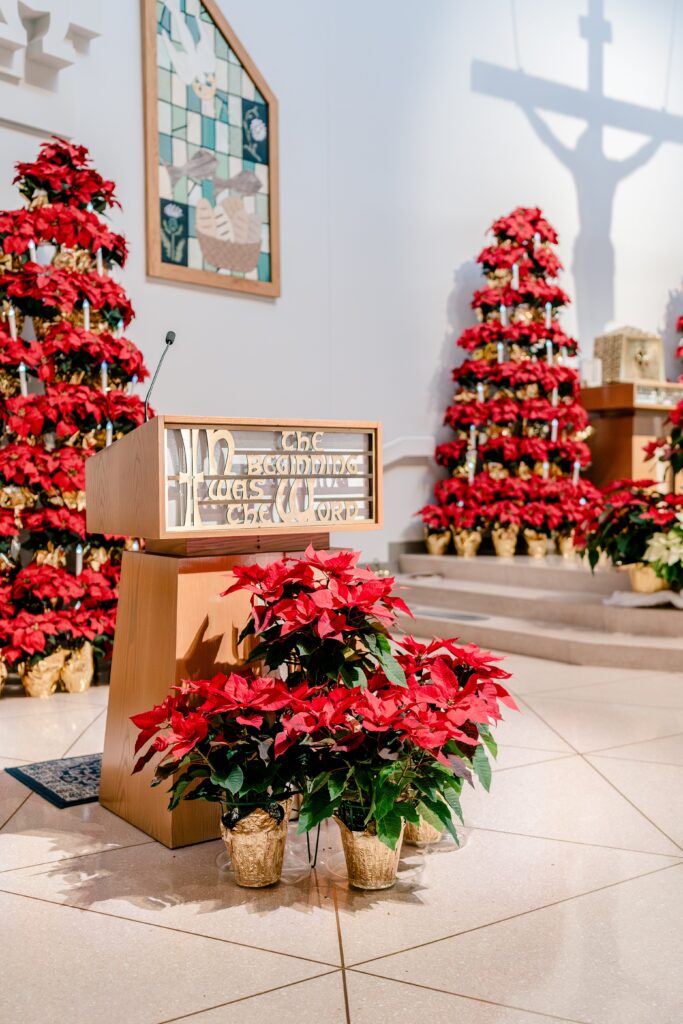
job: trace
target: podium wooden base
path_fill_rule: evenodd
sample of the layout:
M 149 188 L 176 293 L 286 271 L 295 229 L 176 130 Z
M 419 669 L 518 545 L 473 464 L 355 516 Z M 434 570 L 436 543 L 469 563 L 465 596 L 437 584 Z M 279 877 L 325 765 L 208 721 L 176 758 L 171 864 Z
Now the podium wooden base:
M 183 679 L 209 678 L 218 671 L 227 671 L 241 664 L 249 652 L 236 642 L 248 616 L 249 602 L 247 593 L 219 597 L 231 583 L 230 570 L 237 564 L 251 564 L 281 557 L 282 553 L 226 555 L 194 557 L 125 552 L 123 558 L 99 803 L 168 847 L 173 848 L 219 837 L 219 806 L 201 801 L 182 802 L 175 811 L 168 811 L 168 783 L 151 789 L 152 765 L 135 775 L 130 774 L 136 759 L 133 751 L 137 732 L 129 717 L 162 701 L 173 685 Z

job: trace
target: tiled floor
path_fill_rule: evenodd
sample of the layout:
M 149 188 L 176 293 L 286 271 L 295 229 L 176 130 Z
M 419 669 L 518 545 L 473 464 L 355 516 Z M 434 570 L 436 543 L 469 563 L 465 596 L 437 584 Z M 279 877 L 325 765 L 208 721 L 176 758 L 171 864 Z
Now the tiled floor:
M 0 771 L 0 929 L 3 938 L 0 1024 L 157 1024 L 180 1020 L 195 1024 L 259 1024 L 271 1018 L 282 1024 L 406 1024 L 423 1019 L 433 1024 L 681 1024 L 683 1004 L 683 675 L 581 667 L 509 656 L 523 715 L 510 715 L 499 731 L 501 750 L 490 795 L 469 791 L 463 802 L 468 825 L 461 850 L 446 841 L 429 854 L 405 848 L 397 887 L 384 893 L 364 894 L 347 889 L 334 825 L 323 831 L 318 869 L 306 876 L 303 843 L 291 836 L 284 883 L 272 890 L 242 891 L 231 882 L 220 842 L 170 852 L 95 804 L 59 811 Z M 107 689 L 40 702 L 7 693 L 0 700 L 0 767 L 98 750 L 102 747 Z

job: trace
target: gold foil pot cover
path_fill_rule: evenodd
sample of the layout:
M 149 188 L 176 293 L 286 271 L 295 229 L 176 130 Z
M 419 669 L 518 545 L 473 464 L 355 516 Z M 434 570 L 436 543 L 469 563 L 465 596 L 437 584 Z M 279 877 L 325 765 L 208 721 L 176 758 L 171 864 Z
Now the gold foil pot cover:
M 492 539 L 496 556 L 501 557 L 513 557 L 515 554 L 519 527 L 513 524 L 506 527 L 497 527 L 492 530 Z
M 547 553 L 548 541 L 548 536 L 545 534 L 529 528 L 524 529 L 524 536 L 526 540 L 528 553 L 530 557 L 538 558 L 545 557 Z
M 558 534 L 557 541 L 558 550 L 561 556 L 565 558 L 570 558 L 574 556 L 575 552 L 574 541 L 575 532 L 573 529 L 568 533 Z
M 476 556 L 478 550 L 482 540 L 482 534 L 480 530 L 453 529 L 453 538 L 457 554 L 460 556 L 467 558 Z
M 262 808 L 258 808 L 239 820 L 232 830 L 228 829 L 221 823 L 221 834 L 230 856 L 236 884 L 243 887 L 258 888 L 269 886 L 280 881 L 292 801 L 279 802 L 285 813 L 282 821 L 277 822 Z
M 443 830 L 439 830 L 435 828 L 423 818 L 421 816 L 418 825 L 406 821 L 404 836 L 405 843 L 413 845 L 432 844 L 438 843 L 443 838 Z
M 373 826 L 362 832 L 352 831 L 339 819 L 335 818 L 339 827 L 346 863 L 349 884 L 355 888 L 366 890 L 388 889 L 395 883 L 405 827 L 405 821 L 394 851 L 378 839 Z
M 45 657 L 32 666 L 27 668 L 24 662 L 17 669 L 26 694 L 31 697 L 47 698 L 55 692 L 68 651 L 60 648 Z
M 8 675 L 8 669 L 6 663 L 4 659 L 0 658 L 0 694 L 1 694 L 6 680 Z
M 632 591 L 644 594 L 650 594 L 669 589 L 669 584 L 664 580 L 657 576 L 651 565 L 641 563 L 638 563 L 627 566 Z
M 81 648 L 69 652 L 67 659 L 61 671 L 60 678 L 67 692 L 78 693 L 86 691 L 91 685 L 94 674 L 94 660 L 92 643 L 86 641 Z
M 450 531 L 429 532 L 428 530 L 425 530 L 424 537 L 427 550 L 430 555 L 444 555 L 447 551 L 450 545 L 451 537 Z

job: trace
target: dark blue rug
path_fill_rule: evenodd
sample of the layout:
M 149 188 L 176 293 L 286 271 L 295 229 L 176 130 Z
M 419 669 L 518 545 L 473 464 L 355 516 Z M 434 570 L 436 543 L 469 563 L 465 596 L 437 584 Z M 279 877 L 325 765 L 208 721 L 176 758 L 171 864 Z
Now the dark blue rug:
M 97 801 L 100 779 L 102 754 L 94 754 L 35 763 L 17 767 L 6 768 L 5 771 L 58 808 L 63 808 Z

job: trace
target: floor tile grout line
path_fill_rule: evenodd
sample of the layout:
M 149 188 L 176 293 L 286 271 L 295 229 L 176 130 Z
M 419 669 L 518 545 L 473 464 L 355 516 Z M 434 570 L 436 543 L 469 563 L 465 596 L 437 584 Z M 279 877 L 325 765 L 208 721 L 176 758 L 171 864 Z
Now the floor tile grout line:
M 301 979 L 245 996 L 232 1000 L 211 1006 L 191 1011 L 190 1013 L 172 1018 L 166 1018 L 162 1021 L 156 1022 L 156 1024 L 175 1024 L 175 1022 L 191 1020 L 191 1018 L 214 1010 L 233 1005 L 286 989 L 305 984 L 316 980 L 322 977 L 327 977 L 340 972 L 340 968 L 337 967 L 332 970 L 323 972 L 308 978 Z
M 635 765 L 670 767 L 681 769 L 683 770 L 683 764 L 674 762 L 662 761 L 648 761 L 639 759 L 635 759 L 624 756 L 610 755 L 600 751 L 587 752 L 587 756 L 594 757 L 610 761 L 623 761 Z
M 645 872 L 601 886 L 595 889 L 565 897 L 561 899 L 489 922 L 454 933 L 398 950 L 349 965 L 346 970 L 354 970 L 367 964 L 389 959 L 393 957 L 464 936 L 495 926 L 535 914 L 570 902 L 588 897 L 596 894 L 661 872 L 683 867 L 683 862 L 679 861 L 673 864 L 664 865 L 649 871 Z
M 7 818 L 0 826 L 0 835 L 2 832 L 15 815 L 34 794 L 30 789 L 27 794 L 21 802 L 11 813 Z
M 55 860 L 43 861 L 10 868 L 0 869 L 0 879 L 3 874 L 10 874 L 14 872 L 21 872 L 44 867 L 55 867 L 58 865 L 69 865 L 71 862 L 95 856 L 101 856 L 127 850 L 154 843 L 155 842 L 152 838 L 124 846 L 119 846 L 102 850 L 96 850 L 68 857 L 60 858 Z M 3 825 L 0 831 L 0 837 L 5 826 Z M 39 795 L 30 793 L 28 799 L 33 795 Z
M 584 760 L 596 773 L 618 793 L 639 813 L 655 828 L 675 846 L 681 851 L 683 857 L 683 844 L 679 843 L 651 818 L 611 780 L 597 767 L 590 762 L 587 755 Z
M 506 830 L 474 825 L 469 825 L 468 828 L 475 831 L 480 831 L 513 836 L 535 840 L 555 842 L 594 848 L 639 855 L 663 857 L 679 862 L 683 859 L 683 853 L 677 854 L 666 854 L 650 850 L 635 849 L 592 842 L 584 842 L 577 840 L 545 835 L 541 836 L 530 833 L 520 832 L 513 832 Z
M 337 894 L 337 889 L 334 884 L 331 888 L 338 939 L 341 968 L 341 974 L 346 1020 L 346 1024 L 351 1024 L 350 1011 L 347 984 L 345 959 L 343 947 L 341 923 L 339 912 Z
M 545 1019 L 556 1020 L 563 1024 L 590 1024 L 590 1022 L 580 1020 L 564 1016 L 560 1017 L 550 1012 L 534 1010 L 489 1000 L 459 992 L 457 993 L 416 982 L 382 975 L 378 975 L 368 971 L 360 971 L 351 966 L 348 970 L 367 977 L 371 977 L 428 991 L 433 992 L 482 1004 L 526 1013 L 530 1015 L 539 1016 Z
M 683 846 L 674 840 L 661 828 L 640 808 L 631 800 L 608 778 L 588 760 L 588 756 L 593 752 L 589 751 L 583 752 L 576 750 L 577 754 L 589 768 L 593 770 L 606 783 L 617 793 L 645 820 L 663 836 L 676 847 L 683 852 Z M 531 708 L 534 714 L 549 728 L 553 729 L 560 738 L 564 739 L 558 731 L 548 722 L 543 717 L 537 710 Z M 574 749 L 575 749 L 569 740 L 564 740 Z
M 66 758 L 71 750 L 88 730 L 92 726 L 106 713 L 107 709 L 105 706 L 93 719 L 73 741 L 59 759 L 60 760 Z
M 642 745 L 646 743 L 659 742 L 657 741 L 683 736 L 683 732 L 679 731 L 675 733 L 644 740 L 615 745 L 610 747 L 603 747 L 593 750 L 584 752 L 591 754 L 601 754 L 613 750 L 622 749 L 626 747 Z M 658 762 L 645 762 L 648 763 L 660 763 Z
M 118 921 L 124 921 L 137 925 L 146 926 L 190 937 L 207 940 L 240 947 L 249 950 L 267 953 L 274 956 L 279 956 L 327 967 L 334 971 L 340 969 L 338 965 L 325 961 L 248 944 L 232 939 L 228 939 L 193 931 L 187 931 L 180 928 L 121 915 L 117 915 L 104 911 L 96 910 L 91 907 L 83 907 L 64 902 L 59 902 L 42 897 L 27 894 L 4 888 L 0 888 L 0 894 L 9 895 L 49 905 L 54 907 L 70 909 Z
M 508 767 L 496 767 L 495 760 L 492 768 L 494 775 L 503 772 L 529 767 L 538 764 L 546 764 L 558 760 L 575 756 L 573 752 L 568 751 L 562 753 L 554 752 L 554 756 L 523 764 L 507 766 Z M 500 749 L 506 749 L 505 747 Z

